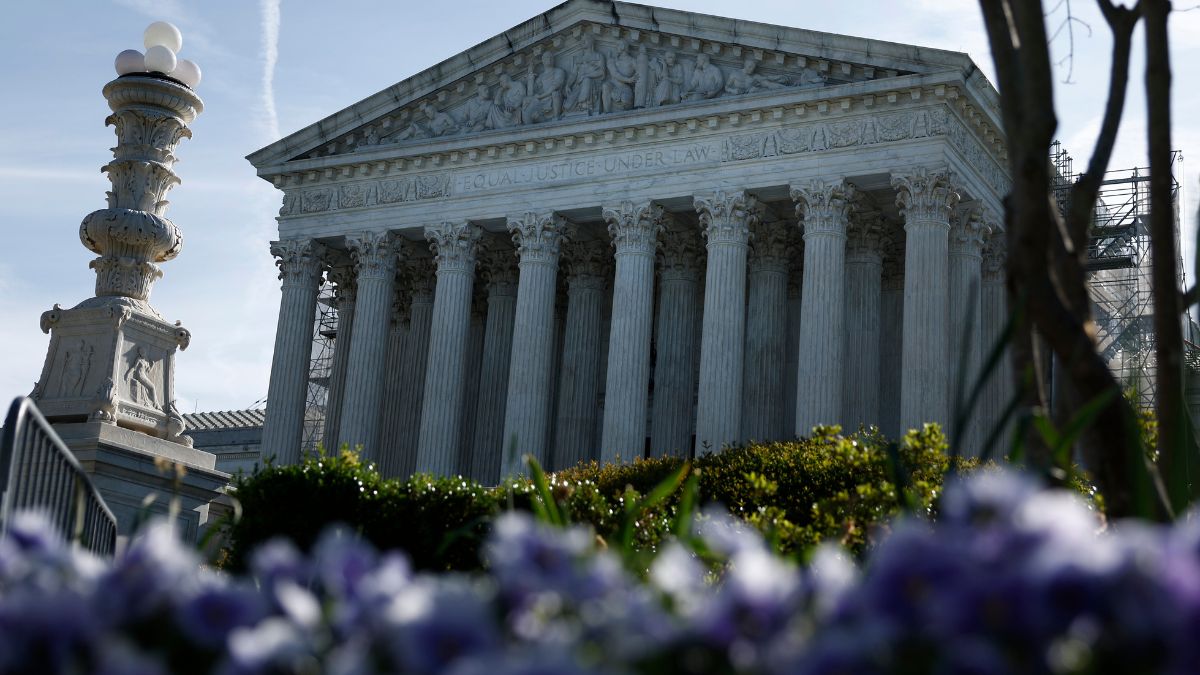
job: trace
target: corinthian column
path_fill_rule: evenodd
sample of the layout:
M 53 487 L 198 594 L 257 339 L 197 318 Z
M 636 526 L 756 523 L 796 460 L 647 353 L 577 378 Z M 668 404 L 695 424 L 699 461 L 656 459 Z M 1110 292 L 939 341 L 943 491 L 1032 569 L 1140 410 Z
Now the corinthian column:
M 857 193 L 853 186 L 842 181 L 828 182 L 813 179 L 807 186 L 793 186 L 791 191 L 804 231 L 805 252 L 798 363 L 796 425 L 795 434 L 808 437 L 815 425 L 840 423 L 844 378 L 845 244 L 850 210 Z
M 479 399 L 479 390 L 483 357 L 483 346 L 487 305 L 486 298 L 478 272 L 478 261 L 476 267 L 476 280 L 472 290 L 470 324 L 468 334 L 464 392 L 462 410 L 460 415 L 459 472 L 470 477 L 473 461 L 475 428 L 477 420 L 476 415 Z
M 405 356 L 410 329 L 411 291 L 406 275 L 398 270 L 393 296 L 393 302 L 384 378 L 384 389 L 380 410 L 380 430 L 377 451 L 369 454 L 368 458 L 375 461 L 381 472 L 393 462 L 393 458 L 398 457 L 400 452 L 401 422 L 403 415 L 403 393 L 407 384 L 408 374 L 404 372 Z
M 872 211 L 859 214 L 851 218 L 846 257 L 846 308 L 844 348 L 848 357 L 845 361 L 845 385 L 842 402 L 842 424 L 847 431 L 854 431 L 861 425 L 880 425 L 880 325 L 882 260 L 881 243 L 883 224 L 879 212 Z
M 384 373 L 381 367 L 386 357 L 398 244 L 391 234 L 384 232 L 365 232 L 357 236 L 347 237 L 346 244 L 358 268 L 358 291 L 345 387 L 338 444 L 346 443 L 352 448 L 361 445 L 368 454 L 378 454 L 377 443 L 380 404 L 383 389 Z
M 1006 233 L 998 227 L 993 227 L 987 239 L 982 259 L 981 342 L 983 346 L 982 354 L 989 354 L 1003 338 L 1004 329 L 1009 319 L 1005 269 L 1007 254 Z M 1005 347 L 1000 361 L 990 374 L 982 394 L 979 416 L 982 443 L 1002 421 L 1005 409 L 1014 395 L 1014 386 L 1009 349 Z M 1011 424 L 998 437 L 994 454 L 1001 454 L 1009 445 Z M 981 452 L 987 449 L 980 446 Z
M 583 241 L 566 244 L 564 265 L 568 276 L 568 295 L 559 388 L 554 459 L 552 466 L 556 469 L 570 467 L 580 462 L 596 458 L 595 443 L 600 386 L 601 358 L 602 313 L 604 302 L 605 278 L 610 266 L 608 248 L 602 241 Z
M 880 309 L 880 430 L 889 438 L 898 439 L 901 433 L 900 410 L 902 379 L 904 267 L 905 238 L 901 229 L 895 228 L 887 235 L 883 254 Z
M 696 454 L 740 441 L 748 241 L 751 226 L 757 219 L 755 198 L 742 192 L 718 192 L 711 195 L 694 197 L 694 203 L 699 216 L 701 232 L 707 239 L 707 261 L 697 411 Z
M 795 437 L 796 421 L 799 346 L 802 303 L 803 264 L 804 246 L 802 236 L 798 228 L 790 235 L 788 253 L 789 265 L 787 309 L 787 342 L 785 346 L 784 398 L 784 428 L 789 437 Z
M 459 437 L 465 385 L 465 366 L 475 265 L 476 245 L 480 236 L 479 229 L 467 222 L 442 224 L 427 227 L 424 233 L 436 255 L 437 275 L 420 429 L 417 471 L 442 476 L 450 476 L 458 472 Z
M 948 235 L 951 211 L 960 198 L 948 172 L 919 168 L 910 173 L 892 175 L 892 185 L 897 191 L 897 201 L 905 220 L 906 245 L 903 335 L 903 366 L 901 400 L 901 429 L 919 428 L 924 422 L 936 422 L 945 425 L 949 415 L 948 383 L 949 379 L 948 320 Z
M 335 293 L 334 300 L 337 313 L 337 332 L 334 339 L 334 353 L 330 370 L 324 425 L 323 442 L 326 449 L 336 450 L 339 424 L 344 396 L 344 389 L 346 370 L 349 358 L 357 284 L 354 266 L 347 261 L 338 260 L 339 264 L 332 267 L 328 273 L 329 280 L 335 284 Z
M 508 219 L 508 228 L 513 236 L 520 260 L 517 304 L 503 438 L 502 475 L 524 473 L 523 455 L 530 454 L 544 466 L 548 459 L 546 443 L 549 426 L 552 368 L 555 349 L 554 310 L 559 253 L 566 226 L 566 220 L 553 214 L 528 212 Z
M 782 439 L 785 435 L 784 420 L 784 365 L 787 360 L 785 349 L 787 335 L 788 227 L 781 221 L 757 223 L 749 259 L 749 292 L 744 376 L 743 380 L 742 439 L 766 441 Z
M 953 396 L 959 396 L 957 402 L 953 401 L 950 409 L 952 413 L 966 406 L 970 391 L 978 377 L 982 361 L 982 249 L 989 229 L 984 225 L 978 204 L 963 204 L 956 211 L 949 237 L 949 264 L 950 354 L 949 364 L 951 376 L 947 381 Z M 956 449 L 963 455 L 978 456 L 983 438 L 977 410 L 967 421 L 966 429 L 959 430 L 954 427 L 954 419 L 950 420 L 949 434 L 961 436 L 961 447 Z
M 410 318 L 408 336 L 406 340 L 402 364 L 402 371 L 405 378 L 401 392 L 401 413 L 399 419 L 399 434 L 396 443 L 397 451 L 386 466 L 385 475 L 408 477 L 416 468 L 419 433 L 428 358 L 433 310 L 434 280 L 434 268 L 431 258 L 410 258 L 407 267 L 407 275 L 411 285 Z
M 627 461 L 643 455 L 646 438 L 646 423 L 650 377 L 655 251 L 657 238 L 666 218 L 663 207 L 650 203 L 635 205 L 627 201 L 617 206 L 604 208 L 602 213 L 616 249 L 612 315 L 610 329 L 604 418 L 600 457 L 601 462 L 613 462 L 623 457 Z
M 297 464 L 300 455 L 317 296 L 320 284 L 325 248 L 311 239 L 271 242 L 271 254 L 276 257 L 282 282 L 282 294 L 268 392 L 267 407 L 262 439 L 262 457 L 273 458 L 278 465 Z
M 486 249 L 481 258 L 483 274 L 487 281 L 487 313 L 483 343 L 483 356 L 471 472 L 471 477 L 487 485 L 495 485 L 499 479 L 503 442 L 503 432 L 516 307 L 518 267 L 516 253 L 505 245 Z
M 696 384 L 697 330 L 700 266 L 703 252 L 698 231 L 688 228 L 672 230 L 661 235 L 658 314 L 656 322 L 657 355 L 654 376 L 653 412 L 651 417 L 652 437 L 652 453 L 687 456 L 692 446 Z

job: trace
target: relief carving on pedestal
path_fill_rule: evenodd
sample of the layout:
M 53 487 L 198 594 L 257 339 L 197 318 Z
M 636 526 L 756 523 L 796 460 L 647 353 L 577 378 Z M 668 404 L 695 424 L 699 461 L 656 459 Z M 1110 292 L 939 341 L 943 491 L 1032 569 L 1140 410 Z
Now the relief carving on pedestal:
M 79 397 L 81 394 L 91 368 L 95 349 L 84 340 L 80 340 L 78 348 L 74 350 L 67 349 L 64 354 L 63 369 L 63 375 L 59 382 L 59 389 L 58 396 L 63 397 Z
M 141 347 L 137 347 L 134 360 L 127 370 L 125 377 L 130 400 L 137 404 L 152 408 L 157 408 L 159 404 L 154 374 L 154 364 L 149 360 Z

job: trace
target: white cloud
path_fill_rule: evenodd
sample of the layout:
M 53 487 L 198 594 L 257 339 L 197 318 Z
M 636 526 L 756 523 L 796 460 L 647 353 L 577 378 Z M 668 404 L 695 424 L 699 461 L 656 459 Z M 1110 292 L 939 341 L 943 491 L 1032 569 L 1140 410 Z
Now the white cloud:
M 263 65 L 262 80 L 262 102 L 265 118 L 267 133 L 271 142 L 279 138 L 280 134 L 275 100 L 274 85 L 275 70 L 278 57 L 279 32 L 281 23 L 280 0 L 261 0 Z

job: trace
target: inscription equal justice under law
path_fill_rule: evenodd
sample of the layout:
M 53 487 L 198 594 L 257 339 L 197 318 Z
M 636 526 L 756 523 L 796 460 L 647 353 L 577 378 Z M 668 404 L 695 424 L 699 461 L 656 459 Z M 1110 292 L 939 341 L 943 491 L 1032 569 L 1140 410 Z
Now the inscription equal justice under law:
M 556 161 L 492 170 L 479 170 L 456 174 L 454 184 L 457 194 L 467 194 L 480 191 L 532 184 L 557 183 L 602 177 L 709 163 L 719 163 L 722 159 L 721 144 L 714 143 L 695 143 L 680 147 L 651 149 Z

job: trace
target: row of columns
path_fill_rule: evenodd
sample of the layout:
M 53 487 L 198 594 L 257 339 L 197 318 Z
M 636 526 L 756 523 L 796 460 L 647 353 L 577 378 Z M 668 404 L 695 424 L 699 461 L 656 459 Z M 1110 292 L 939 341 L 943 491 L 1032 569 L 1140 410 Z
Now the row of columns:
M 682 235 L 660 204 L 623 202 L 601 210 L 611 242 L 574 240 L 568 221 L 553 213 L 531 212 L 508 217 L 516 252 L 480 247 L 480 230 L 471 223 L 445 223 L 425 228 L 434 256 L 436 283 L 431 290 L 411 274 L 412 297 L 393 305 L 397 263 L 430 265 L 405 253 L 397 238 L 382 232 L 346 238 L 356 271 L 352 283 L 343 266 L 330 273 L 339 285 L 337 303 L 353 338 L 338 343 L 330 388 L 341 387 L 342 405 L 331 405 L 326 437 L 363 447 L 389 473 L 466 471 L 485 480 L 523 471 L 523 454 L 562 466 L 590 458 L 611 461 L 641 456 L 648 432 L 656 451 L 684 451 L 691 443 L 700 452 L 743 440 L 805 435 L 817 424 L 883 423 L 880 390 L 898 385 L 902 429 L 927 421 L 949 422 L 951 384 L 959 375 L 950 336 L 970 335 L 962 376 L 974 377 L 996 299 L 983 294 L 982 249 L 986 229 L 976 211 L 957 207 L 958 193 L 945 172 L 920 169 L 892 177 L 904 219 L 903 292 L 884 282 L 885 251 L 897 249 L 884 235 L 882 214 L 866 208 L 857 188 L 844 181 L 809 181 L 790 190 L 803 228 L 802 246 L 745 191 L 719 191 L 693 198 L 706 257 L 702 315 L 698 318 L 700 237 Z M 285 280 L 263 448 L 283 461 L 294 461 L 299 444 L 303 381 L 322 252 L 314 242 L 279 242 L 274 247 Z M 606 362 L 601 341 L 607 260 L 615 258 Z M 567 317 L 556 332 L 556 296 L 560 256 L 566 250 Z M 471 323 L 476 270 L 487 283 L 486 315 Z M 398 390 L 388 388 L 384 373 L 399 367 L 406 375 Z M 789 290 L 789 270 L 802 255 L 803 282 Z M 652 415 L 649 400 L 652 343 L 657 347 Z M 903 341 L 883 332 L 900 318 Z M 794 391 L 794 411 L 783 406 L 785 386 Z M 899 355 L 881 347 L 899 341 Z M 985 408 L 1001 396 L 988 390 Z M 655 255 L 661 276 L 655 296 Z M 603 390 L 603 419 L 595 413 Z M 593 452 L 599 423 L 599 455 Z M 467 362 L 478 351 L 477 367 Z

